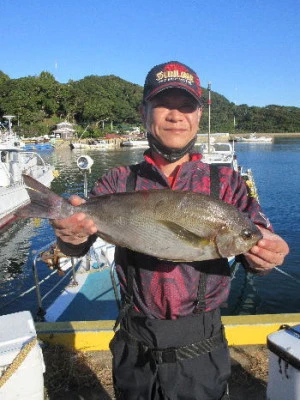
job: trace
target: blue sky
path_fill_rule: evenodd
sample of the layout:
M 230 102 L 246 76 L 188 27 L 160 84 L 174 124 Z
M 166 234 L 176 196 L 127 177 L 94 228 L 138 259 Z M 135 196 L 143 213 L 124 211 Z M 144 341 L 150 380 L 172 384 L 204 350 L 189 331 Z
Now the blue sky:
M 28 0 L 1 0 L 1 23 L 0 28 L 1 48 L 0 69 L 11 78 L 39 75 L 43 70 L 52 73 L 59 82 L 64 83 L 70 80 L 78 80 L 90 75 L 101 75 L 113 74 L 133 83 L 143 85 L 145 76 L 151 67 L 162 62 L 173 60 L 184 62 L 198 72 L 203 88 L 211 81 L 212 90 L 223 95 L 230 101 L 240 104 L 263 106 L 274 104 L 300 107 L 300 0 L 213 0 L 209 1 L 195 0 L 54 0 L 50 1 Z

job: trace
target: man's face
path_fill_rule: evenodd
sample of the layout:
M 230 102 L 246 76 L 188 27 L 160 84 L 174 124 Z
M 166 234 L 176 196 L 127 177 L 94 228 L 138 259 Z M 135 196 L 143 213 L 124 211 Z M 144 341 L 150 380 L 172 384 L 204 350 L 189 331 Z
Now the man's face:
M 146 129 L 164 145 L 171 148 L 181 148 L 191 141 L 196 134 L 199 128 L 199 124 L 201 116 L 201 110 L 196 100 L 188 93 L 180 89 L 169 89 L 160 93 L 150 100 L 143 109 L 143 116 Z

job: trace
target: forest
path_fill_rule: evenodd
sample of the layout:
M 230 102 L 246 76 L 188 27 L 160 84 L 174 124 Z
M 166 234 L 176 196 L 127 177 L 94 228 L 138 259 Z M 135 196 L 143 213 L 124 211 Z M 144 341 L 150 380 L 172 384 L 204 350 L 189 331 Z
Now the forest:
M 44 71 L 38 75 L 12 79 L 0 70 L 0 121 L 3 122 L 3 115 L 14 115 L 13 126 L 14 131 L 25 137 L 49 134 L 59 122 L 66 121 L 76 124 L 77 134 L 89 137 L 100 137 L 110 133 L 117 133 L 122 134 L 137 126 L 143 129 L 139 111 L 143 90 L 141 86 L 124 80 L 114 75 L 102 76 L 91 75 L 77 81 L 70 80 L 66 83 L 59 83 L 51 73 Z M 249 106 L 245 104 L 237 105 L 229 101 L 219 93 L 211 91 L 211 132 L 247 133 L 252 132 L 275 133 L 289 133 L 300 132 L 300 108 L 275 105 L 270 105 L 263 107 Z M 203 113 L 200 132 L 204 133 L 208 131 L 208 90 L 203 88 Z

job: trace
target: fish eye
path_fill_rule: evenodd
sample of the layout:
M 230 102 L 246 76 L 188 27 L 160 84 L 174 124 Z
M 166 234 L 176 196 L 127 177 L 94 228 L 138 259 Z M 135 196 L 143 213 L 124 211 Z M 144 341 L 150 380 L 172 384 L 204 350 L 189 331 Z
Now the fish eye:
M 250 239 L 252 236 L 252 232 L 249 230 L 246 229 L 242 231 L 241 234 L 242 238 L 245 239 Z

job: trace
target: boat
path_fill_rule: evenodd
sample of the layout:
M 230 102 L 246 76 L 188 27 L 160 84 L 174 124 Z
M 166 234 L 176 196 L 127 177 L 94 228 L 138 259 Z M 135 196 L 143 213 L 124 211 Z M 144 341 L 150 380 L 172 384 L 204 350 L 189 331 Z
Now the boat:
M 9 146 L 4 148 L 4 146 L 0 148 L 0 229 L 15 219 L 14 212 L 28 202 L 29 198 L 22 178 L 22 174 L 26 174 L 31 176 L 45 185 L 49 187 L 56 174 L 54 167 L 49 164 L 45 163 L 44 159 L 37 153 L 24 151 L 19 148 Z
M 47 152 L 53 151 L 55 148 L 55 142 L 49 141 L 50 142 L 45 142 L 29 143 L 25 143 L 24 150 L 28 151 Z
M 70 145 L 71 150 L 76 149 L 91 149 L 89 150 L 96 149 L 105 149 L 113 146 L 112 144 L 105 140 L 100 140 L 92 139 L 94 140 L 89 140 L 85 142 L 78 141 L 76 142 L 71 141 L 69 147 Z
M 233 169 L 239 173 L 245 182 L 247 186 L 249 195 L 259 201 L 259 197 L 257 187 L 254 178 L 252 170 L 249 168 L 245 168 L 237 163 L 238 162 L 234 147 L 234 143 L 227 142 L 215 143 L 214 139 L 211 137 L 209 143 L 204 143 L 200 145 L 200 152 L 202 155 L 202 161 L 206 163 L 221 166 L 227 166 Z
M 134 141 L 130 139 L 129 140 L 125 140 L 120 143 L 120 146 L 123 147 L 133 147 L 134 145 Z
M 257 136 L 256 133 L 252 133 L 247 137 L 238 137 L 237 136 L 236 141 L 243 143 L 273 143 L 273 138 L 271 137 L 261 136 Z
M 120 143 L 120 146 L 123 147 L 140 148 L 146 147 L 145 148 L 149 147 L 149 144 L 147 140 L 142 140 L 138 139 L 136 140 L 128 139 L 130 140 L 125 140 Z
M 209 164 L 213 164 L 223 166 L 227 166 L 233 168 L 234 170 L 238 170 L 238 166 L 234 148 L 232 144 L 228 142 L 216 143 L 212 138 L 209 143 L 204 143 L 200 145 L 200 152 L 202 155 L 202 161 Z
M 22 140 L 13 132 L 12 127 L 12 122 L 11 122 L 14 117 L 15 116 L 10 115 L 6 115 L 2 117 L 8 120 L 6 124 L 2 123 L 0 123 L 0 149 L 5 148 L 23 148 L 25 145 L 24 141 Z

